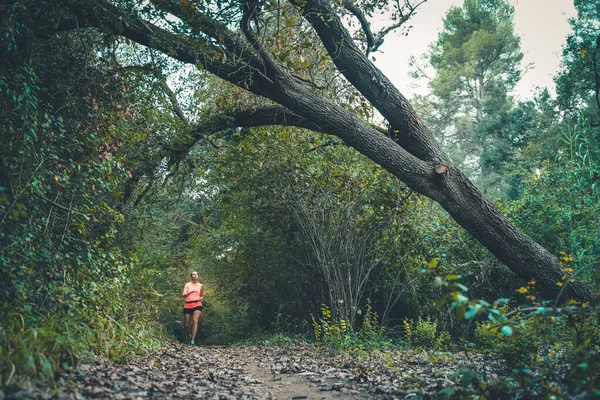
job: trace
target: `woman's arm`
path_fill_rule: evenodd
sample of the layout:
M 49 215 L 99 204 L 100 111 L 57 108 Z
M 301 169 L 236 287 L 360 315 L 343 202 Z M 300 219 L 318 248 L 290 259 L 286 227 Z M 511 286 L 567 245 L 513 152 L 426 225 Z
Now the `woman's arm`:
M 188 284 L 187 282 L 184 286 L 182 294 L 183 297 L 185 297 L 189 294 L 187 290 L 188 288 Z

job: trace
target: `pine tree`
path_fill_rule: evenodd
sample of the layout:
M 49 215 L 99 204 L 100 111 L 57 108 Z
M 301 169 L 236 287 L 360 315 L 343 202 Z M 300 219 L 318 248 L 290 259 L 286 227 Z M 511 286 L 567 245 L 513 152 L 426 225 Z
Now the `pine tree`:
M 520 64 L 523 57 L 520 48 L 520 38 L 515 35 L 512 21 L 513 7 L 504 0 L 465 0 L 463 6 L 450 8 L 444 20 L 444 28 L 424 57 L 435 73 L 428 84 L 432 94 L 428 100 L 434 103 L 433 112 L 427 120 L 428 124 L 441 134 L 441 139 L 456 163 L 460 164 L 473 177 L 477 177 L 480 184 L 484 189 L 498 180 L 500 169 L 513 153 L 513 147 L 518 145 L 511 130 L 518 115 L 513 112 L 514 102 L 510 95 L 521 75 Z M 424 76 L 419 72 L 415 72 L 414 77 Z

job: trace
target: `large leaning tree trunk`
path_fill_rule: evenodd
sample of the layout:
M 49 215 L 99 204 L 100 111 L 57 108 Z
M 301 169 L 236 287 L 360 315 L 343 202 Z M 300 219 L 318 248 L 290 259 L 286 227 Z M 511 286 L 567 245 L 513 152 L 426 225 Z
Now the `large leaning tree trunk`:
M 517 228 L 454 166 L 405 98 L 390 81 L 369 59 L 369 53 L 377 48 L 387 30 L 377 33 L 372 32 L 365 13 L 351 0 L 336 2 L 329 0 L 292 0 L 283 8 L 272 11 L 281 3 L 250 0 L 236 0 L 218 3 L 228 11 L 221 13 L 208 3 L 191 0 L 150 0 L 146 2 L 94 0 L 71 0 L 57 3 L 68 4 L 68 11 L 50 27 L 55 30 L 98 28 L 104 33 L 111 32 L 185 63 L 195 65 L 262 98 L 272 100 L 272 105 L 262 109 L 243 110 L 216 118 L 209 124 L 197 127 L 196 135 L 228 126 L 292 125 L 336 136 L 396 176 L 412 189 L 437 202 L 463 227 L 515 273 L 526 280 L 534 278 L 544 298 L 555 299 L 560 293 L 563 299 L 571 298 L 596 304 L 596 295 L 591 288 L 579 280 L 570 281 L 562 288 L 556 284 L 563 281 L 564 274 L 556 257 Z M 355 113 L 321 92 L 310 78 L 298 76 L 280 57 L 275 57 L 264 42 L 269 20 L 279 25 L 282 12 L 295 12 L 303 18 L 299 30 L 310 25 L 314 40 L 319 40 L 340 73 L 385 119 L 389 127 L 387 131 L 369 124 Z M 399 26 L 415 9 L 407 1 L 404 8 L 396 10 Z M 361 35 L 352 35 L 343 22 L 355 17 L 360 23 Z M 137 7 L 153 7 L 154 19 Z M 270 18 L 263 18 L 269 8 Z M 363 38 L 363 45 L 355 38 Z

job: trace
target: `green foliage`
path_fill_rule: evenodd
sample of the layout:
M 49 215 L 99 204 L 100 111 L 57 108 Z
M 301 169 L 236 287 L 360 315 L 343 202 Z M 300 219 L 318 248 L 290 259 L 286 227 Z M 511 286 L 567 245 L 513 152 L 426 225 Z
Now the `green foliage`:
M 569 21 L 573 31 L 567 38 L 563 51 L 562 69 L 555 78 L 557 90 L 557 101 L 561 110 L 566 112 L 570 116 L 576 116 L 583 107 L 596 123 L 600 117 L 600 111 L 596 96 L 598 89 L 597 83 L 599 49 L 598 48 L 598 28 L 600 24 L 600 14 L 596 0 L 575 0 L 574 5 L 577 11 L 577 16 Z
M 575 332 L 574 345 L 571 353 L 573 356 L 571 367 L 567 373 L 569 388 L 570 391 L 585 389 L 587 393 L 593 393 L 600 396 L 600 381 L 599 377 L 600 373 L 600 311 L 596 310 L 593 312 L 574 316 L 573 329 Z
M 519 38 L 515 36 L 512 21 L 513 8 L 505 0 L 466 0 L 461 7 L 452 7 L 444 18 L 444 30 L 439 34 L 437 42 L 431 48 L 430 60 L 432 65 L 438 72 L 437 83 L 432 83 L 431 88 L 443 90 L 445 94 L 465 92 L 475 95 L 468 87 L 469 81 L 474 82 L 474 78 L 490 73 L 489 80 L 483 89 L 490 92 L 502 93 L 505 87 L 514 87 L 520 75 L 518 65 L 523 56 L 520 52 Z M 506 80 L 506 84 L 497 84 L 502 79 Z M 476 106 L 472 103 L 466 107 Z
M 561 135 L 556 144 L 556 161 L 542 163 L 534 173 L 529 172 L 527 179 L 523 181 L 522 196 L 519 200 L 507 203 L 505 210 L 520 226 L 536 240 L 547 248 L 552 249 L 559 255 L 564 269 L 572 269 L 579 276 L 595 282 L 600 282 L 597 272 L 593 267 L 600 262 L 600 232 L 596 228 L 600 223 L 600 192 L 598 176 L 600 175 L 600 150 L 592 135 L 591 127 L 588 120 L 581 113 L 578 119 L 572 126 L 563 127 Z
M 499 355 L 505 360 L 510 375 L 495 383 L 500 386 L 517 382 L 523 390 L 548 395 L 559 394 L 600 393 L 600 364 L 598 360 L 599 345 L 596 340 L 599 334 L 598 319 L 600 309 L 577 303 L 572 301 L 564 307 L 550 306 L 523 306 L 513 309 L 506 307 L 507 299 L 498 299 L 492 305 L 486 301 L 477 299 L 469 300 L 461 291 L 455 290 L 451 296 L 447 296 L 456 312 L 457 320 L 467 321 L 469 323 L 485 315 L 490 322 L 478 322 L 474 331 L 475 341 L 482 351 L 490 351 Z
M 46 1 L 25 8 L 15 3 L 0 29 L 0 34 L 8 40 L 2 43 L 3 56 L 0 60 L 0 106 L 3 123 L 0 127 L 0 267 L 3 278 L 0 282 L 0 318 L 3 322 L 0 343 L 0 362 L 1 386 L 10 385 L 10 390 L 17 389 L 27 380 L 39 376 L 50 380 L 64 368 L 73 367 L 79 359 L 92 353 L 118 360 L 126 359 L 141 351 L 157 347 L 161 332 L 154 319 L 155 307 L 138 300 L 155 301 L 156 297 L 150 286 L 135 284 L 150 272 L 139 268 L 136 257 L 122 248 L 115 238 L 125 218 L 120 203 L 122 186 L 131 176 L 120 161 L 123 139 L 114 128 L 117 121 L 132 117 L 127 113 L 128 89 L 121 76 L 112 71 L 110 56 L 94 47 L 103 39 L 94 33 L 82 33 L 79 37 L 65 33 L 50 38 L 35 29 L 43 29 L 44 23 L 55 17 Z
M 253 318 L 253 314 L 248 305 L 241 302 L 236 298 L 228 299 L 221 295 L 209 296 L 205 296 L 211 298 L 210 303 L 205 309 L 204 315 L 201 321 L 200 340 L 208 344 L 229 344 L 241 341 L 246 338 L 255 336 L 261 332 Z
M 502 197 L 505 190 L 501 171 L 512 159 L 528 137 L 522 132 L 530 124 L 530 116 L 525 107 L 515 107 L 514 102 L 509 95 L 520 78 L 520 65 L 523 55 L 520 50 L 520 38 L 515 34 L 512 19 L 513 8 L 506 0 L 465 0 L 461 7 L 451 7 L 444 19 L 444 28 L 424 56 L 427 66 L 420 66 L 413 60 L 414 78 L 427 78 L 431 94 L 424 99 L 416 99 L 417 107 L 424 111 L 424 119 L 438 134 L 454 162 L 473 177 L 485 193 Z M 429 78 L 428 66 L 432 67 L 434 74 Z
M 49 384 L 54 384 L 55 372 L 66 366 L 74 366 L 76 358 L 75 354 L 82 346 L 73 336 L 64 322 L 54 316 L 45 321 L 39 328 L 30 327 L 25 322 L 27 311 L 22 309 L 22 314 L 17 312 L 7 315 L 0 328 L 0 340 L 2 344 L 0 356 L 0 377 L 3 386 L 14 385 L 24 377 L 33 376 L 39 376 L 45 378 Z M 76 325 L 71 329 L 77 329 Z
M 392 342 L 384 337 L 384 327 L 379 326 L 378 315 L 373 312 L 369 301 L 366 306 L 361 326 L 355 330 L 350 327 L 346 320 L 342 319 L 334 319 L 329 307 L 323 304 L 321 308 L 321 316 L 318 320 L 312 315 L 312 323 L 313 331 L 316 341 L 331 350 L 342 352 L 351 352 L 368 353 L 374 350 L 379 350 L 390 346 Z
M 32 378 L 45 377 L 51 385 L 56 373 L 68 368 L 75 368 L 80 359 L 89 359 L 93 354 L 119 361 L 125 361 L 141 353 L 157 349 L 160 345 L 162 329 L 155 320 L 156 308 L 152 305 L 157 303 L 155 293 L 149 288 L 137 287 L 134 292 L 131 286 L 138 286 L 128 277 L 135 276 L 135 280 L 145 278 L 145 272 L 130 264 L 131 274 L 125 273 L 118 278 L 90 282 L 81 292 L 65 285 L 55 301 L 62 305 L 47 316 L 37 316 L 35 310 L 37 306 L 28 302 L 3 317 L 5 321 L 0 332 L 0 374 L 3 383 L 9 390 L 20 387 L 26 381 Z M 139 298 L 144 298 L 144 302 L 140 302 Z
M 52 380 L 61 369 L 74 367 L 82 357 L 98 355 L 121 361 L 158 347 L 164 331 L 181 336 L 181 288 L 191 269 L 198 270 L 207 286 L 205 312 L 199 326 L 202 343 L 232 343 L 253 335 L 255 343 L 274 345 L 292 341 L 288 333 L 308 333 L 307 314 L 321 312 L 311 323 L 316 341 L 336 351 L 365 353 L 392 346 L 380 324 L 395 328 L 403 322 L 406 342 L 418 348 L 445 349 L 451 344 L 445 318 L 434 318 L 434 302 L 438 295 L 456 312 L 450 323 L 469 321 L 469 326 L 451 331 L 472 334 L 479 347 L 502 356 L 522 386 L 538 385 L 549 393 L 558 393 L 535 369 L 562 378 L 562 393 L 597 392 L 599 332 L 597 310 L 573 303 L 561 310 L 538 303 L 532 282 L 520 298 L 514 291 L 519 284 L 488 253 L 441 211 L 410 191 L 387 172 L 335 138 L 298 129 L 237 129 L 233 126 L 197 132 L 194 122 L 209 126 L 223 111 L 261 106 L 244 91 L 206 77 L 205 71 L 182 72 L 165 58 L 118 41 L 103 31 L 47 33 L 63 18 L 52 11 L 52 2 L 32 2 L 29 8 L 17 2 L 0 8 L 9 12 L 0 30 L 4 40 L 0 62 L 0 193 L 0 321 L 0 378 L 14 389 L 33 376 Z M 499 203 L 504 211 L 559 257 L 565 274 L 563 285 L 574 275 L 600 283 L 595 267 L 600 261 L 598 131 L 579 113 L 576 123 L 557 121 L 555 104 L 544 91 L 535 101 L 515 105 L 509 95 L 519 78 L 520 48 L 510 20 L 513 8 L 504 0 L 466 0 L 462 7 L 449 10 L 443 31 L 427 56 L 437 75 L 430 83 L 433 94 L 428 123 L 443 133 L 463 135 L 442 140 L 456 147 L 455 161 L 470 166 L 482 186 L 515 179 L 513 201 Z M 329 69 L 331 61 L 291 7 L 276 35 L 267 29 L 265 43 L 272 55 L 301 77 L 329 83 L 327 91 L 364 120 L 373 120 L 373 107 L 353 89 L 339 83 Z M 595 115 L 589 89 L 593 31 L 593 1 L 576 1 L 580 16 L 565 50 L 565 72 L 559 80 L 559 105 L 569 118 L 576 104 Z M 543 155 L 545 164 L 522 160 L 523 171 L 504 174 L 514 155 L 527 146 L 524 155 Z M 477 298 L 498 292 L 533 307 L 507 308 L 508 297 L 490 303 Z M 362 3 L 367 15 L 382 7 L 399 7 L 389 2 Z M 466 371 L 460 383 L 466 386 L 482 382 Z M 235 8 L 218 15 L 221 22 L 231 18 Z M 193 82 L 170 89 L 173 80 Z M 178 102 L 183 99 L 189 114 L 183 114 Z M 432 286 L 429 277 L 445 275 Z M 184 20 L 168 22 L 183 27 Z
M 506 385 L 517 383 L 527 390 L 540 391 L 549 395 L 586 393 L 595 393 L 598 389 L 597 310 L 582 304 L 562 299 L 568 306 L 559 308 L 540 303 L 536 293 L 534 280 L 516 290 L 521 296 L 516 298 L 524 305 L 510 310 L 506 305 L 508 298 L 500 299 L 491 304 L 484 300 L 468 299 L 465 287 L 459 286 L 457 279 L 441 279 L 437 282 L 443 287 L 449 289 L 444 296 L 456 312 L 456 321 L 477 322 L 473 338 L 479 349 L 493 352 L 501 356 L 512 373 L 507 379 Z M 523 180 L 520 199 L 503 203 L 503 209 L 540 243 L 555 251 L 565 274 L 559 286 L 565 285 L 574 274 L 598 283 L 598 276 L 593 266 L 599 263 L 598 245 L 599 201 L 596 179 L 599 169 L 598 145 L 593 138 L 593 131 L 588 120 L 580 113 L 576 122 L 561 125 L 553 149 L 555 156 Z M 484 315 L 490 322 L 485 323 L 480 320 Z
M 420 316 L 416 321 L 412 320 L 404 320 L 403 324 L 404 328 L 404 339 L 413 346 L 419 348 L 439 350 L 447 350 L 451 344 L 451 338 L 448 332 L 438 329 L 438 322 L 434 320 L 433 322 L 429 316 L 425 319 Z
M 474 333 L 475 344 L 479 347 L 485 351 L 489 351 L 496 352 L 498 344 L 506 337 L 499 329 L 493 328 L 486 323 L 477 323 Z
M 513 327 L 509 325 L 502 326 L 505 333 L 497 327 L 484 323 L 478 323 L 474 333 L 475 341 L 479 348 L 500 355 L 509 369 L 519 369 L 535 367 L 540 361 L 539 354 L 539 339 L 533 332 L 525 327 Z M 510 330 L 506 329 L 510 326 Z
M 248 320 L 254 323 L 249 332 L 283 327 L 291 332 L 307 332 L 310 328 L 306 323 L 308 314 L 317 311 L 322 303 L 330 304 L 335 319 L 341 318 L 351 325 L 362 319 L 359 315 L 361 296 L 376 286 L 382 289 L 373 300 L 373 306 L 382 315 L 390 316 L 393 311 L 400 310 L 414 293 L 412 286 L 403 283 L 422 266 L 422 257 L 411 244 L 420 240 L 433 229 L 423 223 L 423 229 L 414 229 L 413 223 L 429 220 L 426 202 L 400 185 L 387 173 L 352 149 L 342 147 L 329 137 L 296 130 L 272 128 L 235 133 L 215 154 L 194 154 L 200 165 L 211 165 L 213 173 L 197 172 L 204 181 L 202 195 L 190 202 L 190 210 L 199 216 L 191 218 L 206 227 L 206 231 L 197 233 L 188 243 L 217 296 L 250 306 Z M 406 201 L 394 201 L 402 194 Z M 346 285 L 348 275 L 354 284 Z

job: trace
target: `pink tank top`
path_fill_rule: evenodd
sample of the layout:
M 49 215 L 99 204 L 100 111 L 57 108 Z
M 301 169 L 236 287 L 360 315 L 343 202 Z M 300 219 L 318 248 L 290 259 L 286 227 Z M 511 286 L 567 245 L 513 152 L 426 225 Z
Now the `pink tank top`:
M 187 296 L 185 300 L 184 308 L 195 308 L 203 305 L 200 299 L 200 293 L 198 292 L 194 292 L 187 295 Z

